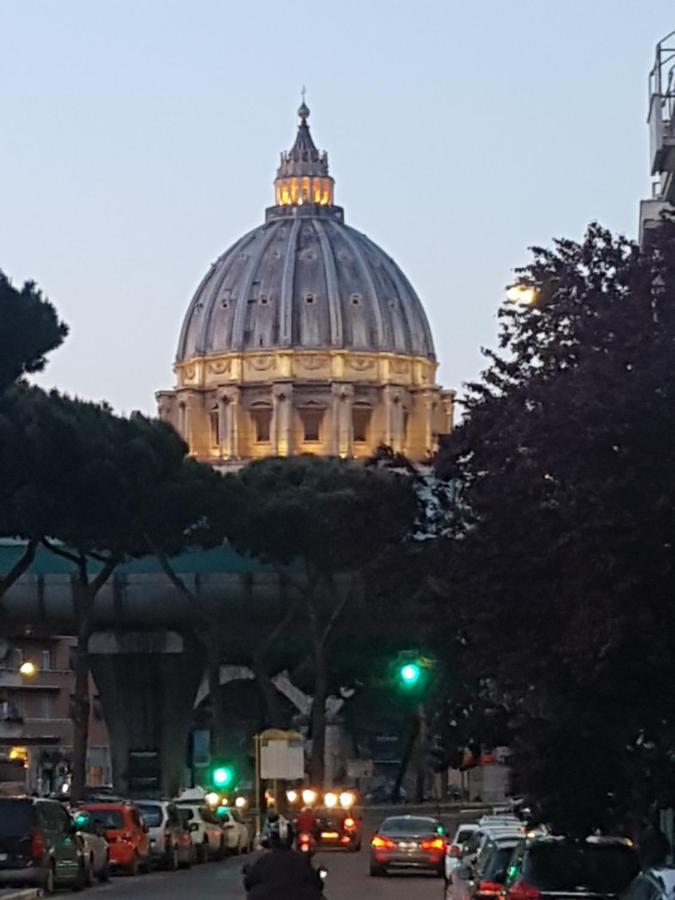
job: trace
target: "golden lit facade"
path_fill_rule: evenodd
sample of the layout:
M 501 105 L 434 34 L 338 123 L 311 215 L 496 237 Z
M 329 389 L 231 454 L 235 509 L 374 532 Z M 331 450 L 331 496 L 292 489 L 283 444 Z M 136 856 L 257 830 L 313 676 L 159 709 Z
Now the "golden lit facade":
M 452 430 L 454 394 L 436 385 L 436 362 L 430 329 L 419 299 L 397 264 L 366 236 L 344 224 L 343 209 L 334 205 L 334 182 L 329 173 L 327 156 L 315 148 L 307 123 L 309 112 L 303 101 L 297 138 L 291 150 L 282 154 L 275 184 L 275 205 L 267 210 L 265 224 L 242 237 L 213 264 L 190 303 L 181 333 L 175 368 L 177 387 L 157 394 L 160 417 L 174 424 L 198 459 L 230 467 L 262 456 L 307 453 L 364 458 L 383 443 L 421 462 L 435 449 L 439 436 Z

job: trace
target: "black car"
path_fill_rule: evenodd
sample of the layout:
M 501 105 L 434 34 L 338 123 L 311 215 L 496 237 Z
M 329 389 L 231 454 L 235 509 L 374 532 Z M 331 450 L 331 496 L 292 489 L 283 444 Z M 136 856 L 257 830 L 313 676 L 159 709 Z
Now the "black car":
M 604 900 L 620 895 L 636 876 L 639 870 L 638 855 L 630 841 L 618 838 L 591 837 L 581 841 L 552 837 L 544 837 L 521 843 L 515 850 L 508 867 L 505 887 L 507 900 L 546 900 L 551 897 L 557 900 Z
M 58 801 L 36 798 L 0 798 L 0 885 L 41 887 L 45 893 L 51 893 L 58 887 L 82 888 L 84 884 L 84 872 L 82 852 L 82 841 L 69 815 Z

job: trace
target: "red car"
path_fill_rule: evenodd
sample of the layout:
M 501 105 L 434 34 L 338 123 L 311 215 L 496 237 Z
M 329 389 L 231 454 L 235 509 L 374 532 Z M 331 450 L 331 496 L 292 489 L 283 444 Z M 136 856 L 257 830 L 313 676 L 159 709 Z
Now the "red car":
M 130 875 L 135 875 L 140 871 L 147 872 L 151 869 L 150 846 L 148 827 L 144 823 L 137 807 L 130 803 L 94 803 L 82 804 L 80 808 L 89 811 L 94 822 L 103 829 L 109 844 L 110 863 L 113 870 L 122 871 Z

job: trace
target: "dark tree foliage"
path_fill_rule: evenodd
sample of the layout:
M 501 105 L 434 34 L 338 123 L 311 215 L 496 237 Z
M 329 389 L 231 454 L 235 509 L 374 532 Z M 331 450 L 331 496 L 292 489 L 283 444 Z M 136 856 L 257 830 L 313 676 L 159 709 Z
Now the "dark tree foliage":
M 493 701 L 508 710 L 518 786 L 535 802 L 541 817 L 575 833 L 608 826 L 657 802 L 668 802 L 675 769 L 675 719 L 671 695 L 675 670 L 675 604 L 673 600 L 673 562 L 675 531 L 675 225 L 666 221 L 646 250 L 593 224 L 581 243 L 557 240 L 552 249 L 535 248 L 533 263 L 518 272 L 521 283 L 535 287 L 537 302 L 526 308 L 510 306 L 501 310 L 501 352 L 492 353 L 481 382 L 470 386 L 466 418 L 439 454 L 438 471 L 458 482 L 465 514 L 464 529 L 446 556 L 447 615 L 467 621 L 470 656 Z
M 304 456 L 285 459 L 271 458 L 251 463 L 234 477 L 243 489 L 238 506 L 232 512 L 228 532 L 231 541 L 240 550 L 273 564 L 284 577 L 291 589 L 289 613 L 297 616 L 308 639 L 313 673 L 313 703 L 311 719 L 312 747 L 311 776 L 320 784 L 323 780 L 325 725 L 325 703 L 330 687 L 332 643 L 338 626 L 347 609 L 358 600 L 366 571 L 390 548 L 400 546 L 413 528 L 418 512 L 418 504 L 410 480 L 388 471 L 364 467 L 349 461 Z
M 0 390 L 4 389 L 25 374 L 41 371 L 46 363 L 46 354 L 60 345 L 68 333 L 67 325 L 60 321 L 53 305 L 45 299 L 32 282 L 26 282 L 20 290 L 15 288 L 0 269 Z

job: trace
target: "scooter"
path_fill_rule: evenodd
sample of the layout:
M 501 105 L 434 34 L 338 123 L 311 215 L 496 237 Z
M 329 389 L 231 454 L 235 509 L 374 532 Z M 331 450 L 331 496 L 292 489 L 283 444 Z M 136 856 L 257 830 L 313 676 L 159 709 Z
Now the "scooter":
M 314 836 L 311 832 L 301 832 L 297 835 L 296 844 L 296 848 L 299 852 L 308 854 L 310 858 L 313 856 L 316 850 L 316 840 Z

